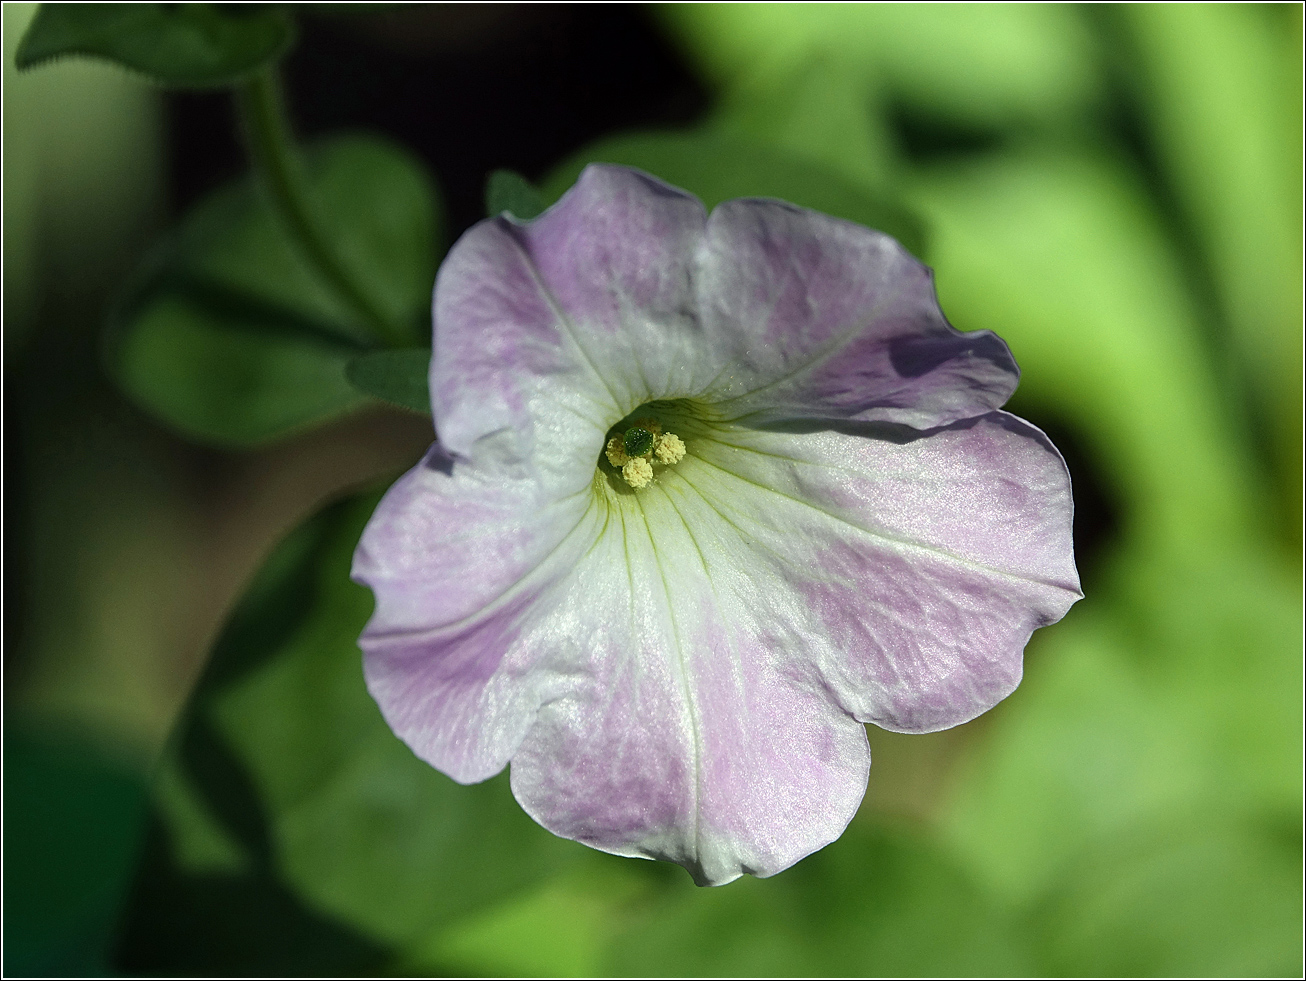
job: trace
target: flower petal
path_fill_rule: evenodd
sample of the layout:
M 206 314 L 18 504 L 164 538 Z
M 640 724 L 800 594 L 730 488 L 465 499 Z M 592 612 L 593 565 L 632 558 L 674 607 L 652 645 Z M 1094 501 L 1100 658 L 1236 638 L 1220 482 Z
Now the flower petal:
M 665 492 L 709 500 L 752 550 L 751 579 L 765 601 L 755 608 L 759 634 L 790 653 L 855 717 L 895 731 L 926 732 L 961 724 L 989 709 L 1013 690 L 1020 681 L 1023 649 L 1034 629 L 1059 620 L 1081 595 L 1072 555 L 1070 479 L 1059 454 L 1040 431 L 1008 413 L 996 412 L 927 434 L 871 424 L 836 430 L 800 424 L 779 432 L 738 428 L 685 436 L 692 456 L 661 482 Z
M 543 605 L 587 545 L 586 512 L 593 505 L 588 493 L 556 501 L 542 498 L 536 481 L 517 478 L 482 443 L 482 462 L 454 461 L 438 447 L 387 492 L 364 533 L 354 557 L 352 577 L 373 589 L 377 607 L 360 639 L 367 685 L 391 728 L 423 759 L 463 783 L 485 779 L 502 770 L 524 735 L 548 679 L 519 680 L 531 670 L 537 651 L 513 645 L 528 623 L 534 603 Z
M 746 872 L 762 876 L 776 873 L 840 836 L 864 796 L 870 759 L 865 731 L 820 688 L 785 672 L 784 651 L 771 647 L 752 629 L 730 553 L 701 553 L 699 536 L 722 522 L 697 503 L 682 515 L 664 494 L 641 494 L 615 510 L 612 524 L 573 575 L 574 590 L 552 616 L 559 644 L 572 646 L 581 663 L 567 694 L 544 705 L 512 763 L 512 789 L 526 811 L 552 832 L 616 854 L 664 859 L 683 864 L 700 884 L 723 884 Z
M 839 836 L 863 796 L 870 756 L 859 720 L 908 731 L 928 731 L 971 719 L 1009 693 L 1019 680 L 1022 649 L 1033 627 L 1058 619 L 1078 595 L 1069 539 L 1068 479 L 1060 458 L 1038 431 L 1003 412 L 927 435 L 864 424 L 855 434 L 801 425 L 782 431 L 682 427 L 691 453 L 644 492 L 601 492 L 541 511 L 521 495 L 528 482 L 494 491 L 501 474 L 482 474 L 468 463 L 411 475 L 387 498 L 360 548 L 355 575 L 375 588 L 379 609 L 363 638 L 369 684 L 391 725 L 423 758 L 461 780 L 484 779 L 512 759 L 514 792 L 530 815 L 556 833 L 614 853 L 667 859 L 685 865 L 701 883 L 724 883 L 744 872 L 772 875 Z M 466 551 L 452 546 L 453 528 L 477 543 Z
M 732 589 L 719 606 L 691 529 L 662 495 L 650 499 L 648 513 L 631 511 L 635 495 L 625 495 L 615 513 L 590 500 L 579 514 L 558 505 L 540 517 L 523 494 L 528 485 L 508 482 L 437 453 L 388 492 L 355 554 L 354 578 L 374 588 L 378 607 L 361 639 L 368 686 L 392 729 L 422 758 L 463 783 L 486 779 L 513 759 L 513 789 L 527 811 L 548 829 L 605 850 L 680 861 L 703 883 L 727 882 L 744 872 L 771 875 L 839 836 L 862 799 L 870 760 L 864 730 L 818 687 L 785 676 L 781 650 L 769 649 L 752 632 Z M 717 555 L 710 566 L 722 577 L 734 555 Z M 690 521 L 720 520 L 708 511 Z
M 603 431 L 645 401 L 693 387 L 692 372 L 702 361 L 703 335 L 694 311 L 691 267 L 701 243 L 706 214 L 699 200 L 635 170 L 594 164 L 555 206 L 530 223 L 520 224 L 502 217 L 479 223 L 456 243 L 439 272 L 435 294 L 431 392 L 436 429 L 448 451 L 467 455 L 478 438 L 502 428 L 517 433 L 523 458 L 533 457 L 543 445 L 551 458 L 571 453 L 577 420 L 589 421 Z
M 721 375 L 708 387 L 705 398 L 733 417 L 755 414 L 759 418 L 816 417 L 897 422 L 925 430 L 1000 408 L 1015 389 L 1020 373 L 1005 343 L 990 331 L 958 332 L 948 324 L 937 303 L 931 271 L 885 234 L 782 202 L 744 199 L 722 203 L 710 216 L 697 282 L 699 308 L 714 348 L 732 345 Z

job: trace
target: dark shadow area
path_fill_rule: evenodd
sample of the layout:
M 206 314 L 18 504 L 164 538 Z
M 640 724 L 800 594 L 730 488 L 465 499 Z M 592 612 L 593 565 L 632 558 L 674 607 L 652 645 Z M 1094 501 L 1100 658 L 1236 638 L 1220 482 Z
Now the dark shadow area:
M 391 954 L 341 923 L 308 909 L 278 881 L 262 860 L 247 875 L 189 874 L 174 865 L 167 833 L 156 816 L 151 821 L 146 850 L 132 896 L 114 966 L 121 973 L 140 975 L 185 976 L 362 976 L 383 973 Z
M 939 116 L 928 115 L 899 101 L 891 102 L 887 115 L 888 122 L 904 155 L 914 164 L 922 164 L 990 153 L 1000 149 L 1010 140 L 1012 135 L 1001 130 L 970 126 Z
M 1074 426 L 1033 406 L 1026 408 L 1017 400 L 1006 408 L 1041 429 L 1060 453 L 1070 473 L 1074 505 L 1073 536 L 1076 563 L 1087 597 L 1091 592 L 1091 586 L 1101 558 L 1108 553 L 1115 544 L 1122 526 L 1122 500 L 1103 476 L 1103 470 L 1097 465 L 1085 440 Z
M 92 976 L 110 973 L 109 954 L 132 869 L 139 855 L 146 791 L 139 779 L 126 767 L 104 758 L 92 741 L 23 727 L 7 721 L 4 736 L 4 976 Z
M 985 360 L 1014 377 L 1018 377 L 1019 371 L 1008 346 L 1001 338 L 989 331 L 982 330 L 952 335 L 934 336 L 909 335 L 895 338 L 889 342 L 889 356 L 893 369 L 904 378 L 917 378 L 929 373 L 946 362 L 960 358 Z
M 395 6 L 381 11 L 326 9 L 300 18 L 302 37 L 284 66 L 291 114 L 304 138 L 348 128 L 366 128 L 388 135 L 414 151 L 433 171 L 445 197 L 451 239 L 484 216 L 484 187 L 490 171 L 508 167 L 533 179 L 592 139 L 623 129 L 691 124 L 707 109 L 708 95 L 642 7 L 631 5 L 416 5 Z M 243 172 L 244 161 L 228 96 L 220 93 L 171 93 L 168 98 L 173 151 L 173 206 L 177 214 L 219 183 Z
M 247 867 L 241 874 L 194 873 L 177 866 L 173 844 L 159 814 L 151 814 L 143 858 L 137 870 L 112 962 L 113 969 L 126 974 L 193 976 L 257 975 L 364 975 L 383 971 L 392 954 L 347 926 L 310 909 L 279 881 L 266 810 L 246 766 L 232 751 L 209 717 L 210 698 L 265 662 L 285 643 L 314 605 L 320 556 L 326 534 L 345 505 L 336 505 L 301 527 L 281 543 L 226 624 L 184 716 L 177 740 L 177 764 L 209 814 L 240 849 Z

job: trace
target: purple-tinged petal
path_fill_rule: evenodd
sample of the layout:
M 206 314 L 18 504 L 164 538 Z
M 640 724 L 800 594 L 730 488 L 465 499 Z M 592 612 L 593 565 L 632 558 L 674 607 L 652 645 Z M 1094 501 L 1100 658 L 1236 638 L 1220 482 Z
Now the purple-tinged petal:
M 360 640 L 367 683 L 390 727 L 422 758 L 461 782 L 482 780 L 501 770 L 517 747 L 542 696 L 539 679 L 520 680 L 532 670 L 537 652 L 514 647 L 514 641 L 530 628 L 532 613 L 544 606 L 595 533 L 585 517 L 593 505 L 588 493 L 561 500 L 542 499 L 537 485 L 490 464 L 454 460 L 435 447 L 424 462 L 400 479 L 386 494 L 365 531 L 355 555 L 352 577 L 373 589 L 377 606 Z
M 857 720 L 906 731 L 927 731 L 966 722 L 1007 695 L 1019 681 L 1023 648 L 1033 628 L 1059 618 L 1079 594 L 1071 553 L 1067 474 L 1060 458 L 1038 431 L 1003 412 L 924 437 L 892 427 L 862 425 L 858 434 L 817 430 L 774 432 L 677 422 L 691 454 L 645 490 L 615 499 L 609 529 L 573 574 L 573 595 L 553 612 L 558 635 L 580 638 L 575 678 L 568 694 L 545 705 L 513 761 L 513 789 L 528 813 L 554 832 L 618 854 L 652 856 L 682 863 L 703 883 L 723 883 L 743 872 L 771 875 L 838 836 L 862 799 L 868 758 Z
M 732 356 L 703 396 L 731 417 L 781 418 L 808 417 L 896 422 L 924 430 L 999 409 L 1015 389 L 1020 374 L 1005 343 L 990 331 L 958 332 L 948 324 L 938 305 L 931 272 L 888 235 L 782 202 L 745 199 L 721 203 L 710 216 L 697 283 L 700 312 L 715 347 L 732 344 Z
M 720 554 L 701 554 L 695 541 L 708 527 L 681 517 L 665 496 L 653 495 L 644 503 L 618 502 L 608 531 L 573 577 L 575 592 L 553 614 L 559 637 L 574 638 L 582 662 L 566 695 L 545 705 L 512 762 L 512 787 L 526 811 L 553 832 L 617 854 L 665 859 L 683 864 L 700 884 L 721 884 L 746 873 L 772 875 L 840 836 L 865 792 L 870 760 L 864 729 L 832 702 L 820 687 L 784 674 L 781 652 L 760 643 L 736 574 Z
M 645 401 L 694 388 L 693 372 L 703 366 L 703 338 L 694 310 L 691 267 L 702 237 L 706 214 L 699 200 L 634 170 L 592 165 L 554 207 L 526 225 L 500 217 L 480 223 L 459 239 L 440 270 L 435 291 L 431 391 L 436 428 L 447 450 L 466 456 L 478 438 L 502 429 L 516 433 L 522 458 L 534 457 L 545 442 L 552 457 L 568 451 L 577 420 L 605 429 Z
M 997 412 L 925 435 L 891 427 L 853 426 L 858 434 L 798 426 L 783 432 L 732 427 L 686 437 L 692 456 L 661 482 L 666 494 L 709 501 L 748 546 L 739 550 L 752 556 L 748 574 L 760 600 L 756 608 L 759 636 L 787 655 L 787 671 L 819 683 L 854 717 L 896 731 L 927 732 L 960 724 L 984 712 L 1014 690 L 1020 679 L 1023 649 L 1034 629 L 1057 621 L 1082 594 L 1072 558 L 1070 480 L 1060 456 L 1040 431 L 1007 413 Z

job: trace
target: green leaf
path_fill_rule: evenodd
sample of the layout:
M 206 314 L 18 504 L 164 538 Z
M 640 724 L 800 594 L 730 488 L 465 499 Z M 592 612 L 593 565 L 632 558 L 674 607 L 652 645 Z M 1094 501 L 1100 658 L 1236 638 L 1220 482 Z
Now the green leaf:
M 107 957 L 114 943 L 116 922 L 130 883 L 144 831 L 145 791 L 142 781 L 117 762 L 103 758 L 104 746 L 75 739 L 65 731 L 15 724 L 12 714 L 4 729 L 5 842 L 7 855 L 3 872 L 5 894 L 4 973 L 34 976 L 91 976 L 112 974 Z
M 110 374 L 135 402 L 191 439 L 224 447 L 257 446 L 353 411 L 370 401 L 346 379 L 345 365 L 377 343 L 367 327 L 306 260 L 250 180 L 243 180 L 218 190 L 193 210 L 140 288 L 115 314 L 105 343 Z M 374 305 L 395 321 L 410 325 L 414 344 L 428 335 L 430 291 L 437 262 L 438 200 L 420 164 L 403 151 L 375 137 L 349 136 L 330 140 L 308 153 L 305 169 L 310 195 L 321 223 L 340 256 L 374 300 Z
M 425 348 L 369 352 L 350 361 L 345 370 L 346 377 L 353 386 L 360 391 L 424 415 L 429 415 L 431 411 L 428 379 L 431 351 Z
M 487 214 L 491 216 L 508 213 L 520 220 L 526 221 L 534 218 L 544 210 L 547 204 L 541 192 L 521 175 L 511 170 L 501 169 L 492 172 L 487 180 L 485 195 Z
M 1180 811 L 1173 819 L 1109 843 L 1072 869 L 1061 889 L 1039 905 L 1035 921 L 1042 936 L 1044 968 L 1036 973 L 1052 976 L 1144 977 L 1151 976 L 1239 976 L 1290 977 L 1302 975 L 1301 921 L 1302 905 L 1300 818 L 1284 823 L 1279 829 L 1204 820 Z
M 628 928 L 613 943 L 599 975 L 716 976 L 1021 976 L 1035 972 L 1011 917 L 976 890 L 940 847 L 921 836 L 856 822 L 839 840 L 777 876 L 764 880 L 746 878 L 719 889 L 678 889 L 659 904 L 645 903 L 643 913 L 628 914 Z
M 1261 552 L 1209 557 L 1205 562 L 1140 549 L 1141 556 L 1118 559 L 1105 582 L 1062 623 L 1035 634 L 1022 687 L 990 720 L 987 740 L 961 768 L 944 830 L 976 879 L 1035 917 L 1047 960 L 1035 974 L 1096 976 L 1293 975 L 1300 957 L 1301 665 L 1300 585 L 1295 572 L 1278 567 Z
M 887 89 L 896 103 L 931 115 L 983 126 L 1063 121 L 1093 103 L 1104 87 L 1092 36 L 1078 11 L 1066 5 L 1009 4 L 659 4 L 655 9 L 700 71 L 725 88 L 760 81 L 765 85 L 815 56 L 857 64 L 868 84 Z
M 428 338 L 430 295 L 439 256 L 437 248 L 443 216 L 437 194 L 423 165 L 403 148 L 377 136 L 352 134 L 332 138 L 310 148 L 305 158 L 305 178 L 316 219 L 345 266 L 385 316 L 410 326 L 414 344 Z M 366 342 L 374 341 L 367 326 L 307 262 L 252 182 L 243 179 L 213 193 L 184 220 L 177 245 L 176 267 L 190 276 L 245 294 L 258 301 L 283 308 L 343 336 Z
M 1240 396 L 1251 405 L 1253 424 L 1267 429 L 1280 483 L 1282 540 L 1295 550 L 1300 547 L 1302 422 L 1301 40 L 1299 27 L 1277 24 L 1254 5 L 1122 5 L 1112 10 L 1126 28 L 1138 57 L 1137 86 L 1151 141 L 1180 208 L 1192 227 L 1183 244 L 1200 243 L 1230 345 L 1229 365 L 1239 376 Z
M 607 162 L 640 168 L 699 197 L 709 209 L 722 201 L 740 197 L 772 197 L 875 228 L 894 236 L 916 255 L 923 255 L 926 237 L 918 220 L 903 208 L 875 196 L 829 168 L 744 136 L 707 130 L 683 134 L 640 133 L 611 138 L 594 143 L 555 169 L 545 183 L 545 196 L 552 202 L 571 186 L 588 162 Z
M 370 591 L 348 579 L 353 551 L 379 496 L 373 494 L 332 508 L 280 547 L 223 634 L 207 673 L 179 728 L 178 747 L 167 765 L 183 770 L 166 781 L 194 788 L 188 807 L 169 806 L 164 813 L 172 840 L 191 844 L 173 851 L 174 876 L 210 875 L 213 857 L 191 846 L 196 839 L 222 835 L 243 845 L 251 872 L 228 861 L 229 877 L 273 875 L 278 889 L 375 944 L 396 949 L 418 945 L 447 925 L 541 882 L 585 849 L 551 836 L 523 813 L 510 794 L 505 774 L 477 786 L 460 786 L 422 762 L 389 730 L 365 687 L 357 638 L 374 607 Z M 182 864 L 188 858 L 204 865 L 189 870 Z
M 114 354 L 117 382 L 138 404 L 196 441 L 235 448 L 261 444 L 358 407 L 366 400 L 345 378 L 345 366 L 358 349 L 331 338 L 285 331 L 273 320 L 254 315 L 221 312 L 203 299 L 178 291 L 161 293 L 135 311 L 130 325 L 116 340 Z
M 295 38 L 294 24 L 286 11 L 266 5 L 250 8 L 202 3 L 166 4 L 159 3 L 81 4 L 43 3 L 16 52 L 16 63 L 20 70 L 65 55 L 87 55 L 108 59 L 166 85 L 193 88 L 213 87 L 234 84 L 285 53 Z

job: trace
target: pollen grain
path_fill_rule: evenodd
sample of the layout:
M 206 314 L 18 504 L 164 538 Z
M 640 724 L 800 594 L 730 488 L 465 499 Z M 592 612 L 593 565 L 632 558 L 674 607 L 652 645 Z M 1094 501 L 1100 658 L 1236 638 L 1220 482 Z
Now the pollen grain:
M 653 476 L 652 466 L 648 460 L 643 457 L 636 457 L 625 463 L 622 468 L 622 476 L 629 485 L 637 489 L 644 487 L 651 483 Z

